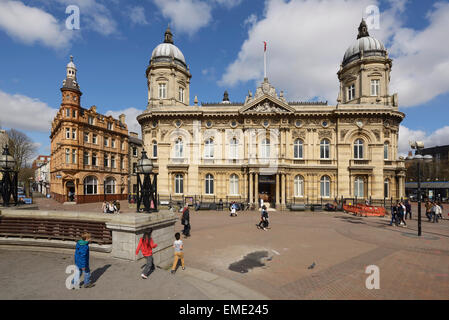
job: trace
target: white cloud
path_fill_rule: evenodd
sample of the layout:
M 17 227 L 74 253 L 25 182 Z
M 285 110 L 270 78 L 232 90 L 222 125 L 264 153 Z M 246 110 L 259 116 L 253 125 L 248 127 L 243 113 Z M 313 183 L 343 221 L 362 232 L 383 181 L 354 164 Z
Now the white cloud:
M 284 89 L 288 98 L 294 100 L 306 100 L 318 97 L 331 103 L 336 103 L 339 85 L 336 75 L 346 49 L 356 40 L 357 28 L 360 22 L 360 14 L 369 5 L 378 4 L 378 1 L 362 0 L 335 0 L 331 1 L 291 0 L 267 0 L 265 4 L 264 17 L 257 20 L 251 16 L 245 21 L 249 26 L 248 37 L 242 45 L 237 57 L 227 68 L 218 84 L 232 86 L 249 81 L 261 82 L 263 75 L 263 41 L 268 41 L 268 75 L 271 81 L 279 90 Z M 449 92 L 449 48 L 443 40 L 447 38 L 449 27 L 449 3 L 438 3 L 428 15 L 429 26 L 420 31 L 402 27 L 407 1 L 402 0 L 398 2 L 390 1 L 391 8 L 381 13 L 380 30 L 370 30 L 371 35 L 381 40 L 386 44 L 393 59 L 390 92 L 398 92 L 400 106 L 407 107 L 422 104 L 443 93 Z
M 243 1 L 241 0 L 213 0 L 217 3 L 223 6 L 224 6 L 229 9 L 237 6 Z
M 50 132 L 51 127 L 51 123 L 58 110 L 50 107 L 45 103 L 38 100 L 23 95 L 17 94 L 12 95 L 0 90 L 0 112 L 2 125 L 5 127 L 21 130 L 44 132 Z
M 12 1 L 0 0 L 0 29 L 2 29 L 15 40 L 28 44 L 33 44 L 37 42 L 49 47 L 57 49 L 65 48 L 69 46 L 73 33 L 65 28 L 65 22 L 59 22 L 55 17 L 39 8 L 27 6 L 19 1 Z
M 449 126 L 446 126 L 435 131 L 429 134 L 421 130 L 413 130 L 401 125 L 400 124 L 398 147 L 400 155 L 406 156 L 410 150 L 409 141 L 423 141 L 426 148 L 436 146 L 449 145 Z
M 256 14 L 252 14 L 244 21 L 243 25 L 246 26 L 248 25 L 251 29 L 257 22 L 257 16 Z
M 148 23 L 145 16 L 145 12 L 144 8 L 139 6 L 134 6 L 136 7 L 131 7 L 128 11 L 128 16 L 130 17 L 131 21 L 134 25 L 147 25 Z
M 144 110 L 133 108 L 122 109 L 124 110 L 113 111 L 111 110 L 106 112 L 106 115 L 110 115 L 117 119 L 118 119 L 121 114 L 125 114 L 126 118 L 125 117 L 125 121 L 128 127 L 128 131 L 131 132 L 135 132 L 139 134 L 140 137 L 141 135 L 141 128 L 140 124 L 136 121 L 137 116 L 138 116 L 144 112 Z

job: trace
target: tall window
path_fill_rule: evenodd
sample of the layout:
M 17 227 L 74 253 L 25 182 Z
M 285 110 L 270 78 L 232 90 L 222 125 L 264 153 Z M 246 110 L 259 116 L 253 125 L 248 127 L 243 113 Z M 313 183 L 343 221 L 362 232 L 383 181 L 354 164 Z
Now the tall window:
M 137 150 L 137 148 L 133 146 L 132 149 L 134 158 L 135 157 L 139 156 L 138 155 Z
M 88 124 L 93 125 L 94 123 L 94 117 L 92 116 L 88 116 Z
M 295 197 L 303 197 L 304 195 L 304 180 L 302 176 L 299 175 L 295 177 L 294 182 L 294 187 Z
M 97 135 L 95 134 L 93 134 L 92 142 L 93 144 L 97 144 Z
M 72 129 L 72 139 L 76 140 L 76 129 Z
M 110 177 L 106 179 L 105 184 L 105 194 L 115 194 L 115 192 L 116 182 L 114 178 Z
M 98 188 L 98 183 L 97 178 L 92 176 L 89 176 L 84 179 L 84 194 L 87 195 L 92 195 L 97 194 Z
M 114 148 L 115 148 L 115 141 L 117 140 L 113 139 L 112 139 L 111 143 L 111 147 Z
M 114 169 L 116 168 L 116 163 L 115 156 L 111 156 L 111 168 L 115 168 Z
M 230 159 L 237 159 L 238 157 L 238 140 L 236 138 L 232 138 L 230 142 Z
M 379 96 L 380 94 L 380 80 L 371 80 L 371 96 Z
M 266 138 L 262 140 L 261 147 L 261 158 L 269 158 L 270 156 L 270 140 Z
M 357 159 L 363 159 L 364 157 L 364 144 L 363 140 L 359 139 L 357 139 L 354 144 L 354 158 Z
M 107 125 L 107 129 L 109 130 L 113 130 L 113 124 L 110 122 L 108 122 Z
M 205 153 L 204 157 L 207 158 L 213 158 L 214 156 L 214 141 L 211 139 L 209 139 L 205 141 L 204 151 Z
M 389 196 L 389 195 L 390 191 L 389 193 L 390 188 L 389 183 L 389 179 L 385 179 L 384 182 L 384 198 L 388 198 Z
M 66 158 L 66 162 L 67 164 L 70 163 L 70 149 L 66 149 L 66 155 L 65 153 Z
M 104 167 L 109 167 L 109 159 L 107 154 L 104 154 Z
M 156 158 L 158 157 L 158 151 L 157 142 L 155 141 L 153 141 L 153 157 Z
M 133 163 L 133 173 L 137 173 L 137 163 Z
M 179 90 L 179 101 L 184 102 L 184 88 L 180 87 Z
M 325 139 L 323 139 L 320 144 L 320 158 L 323 159 L 329 159 L 330 157 L 330 144 L 329 140 Z
M 106 148 L 109 144 L 109 139 L 106 137 L 104 137 L 104 146 L 106 146 Z
M 92 153 L 92 166 L 97 166 L 97 155 L 96 153 Z
M 296 139 L 294 143 L 294 158 L 297 159 L 302 159 L 303 157 L 303 143 L 301 139 Z
M 124 170 L 124 160 L 122 157 L 120 160 L 120 169 L 123 170 Z
M 86 131 L 84 134 L 84 142 L 87 143 L 89 142 L 89 135 Z
M 83 164 L 85 165 L 89 165 L 89 152 L 86 152 L 86 150 L 83 154 Z
M 363 198 L 364 196 L 364 180 L 362 177 L 358 177 L 355 179 L 354 186 L 354 193 L 355 197 Z
M 349 101 L 354 99 L 355 97 L 355 84 L 353 84 L 347 87 L 347 100 Z
M 72 112 L 73 118 L 76 118 L 76 110 L 72 110 L 74 111 Z
M 70 128 L 66 128 L 66 139 L 70 139 Z
M 232 174 L 230 177 L 230 195 L 238 195 L 239 193 L 239 179 L 237 175 L 236 174 Z
M 320 181 L 320 196 L 324 198 L 329 198 L 330 196 L 330 178 L 327 176 L 323 176 Z
M 384 160 L 388 160 L 389 158 L 389 145 L 386 141 L 386 143 L 384 143 Z
M 159 83 L 159 99 L 165 99 L 166 97 L 166 85 L 165 83 L 161 83 L 160 85 Z
M 205 188 L 205 193 L 209 195 L 215 194 L 214 193 L 214 179 L 212 175 L 207 173 L 205 183 L 206 183 Z
M 175 177 L 175 193 L 178 194 L 182 194 L 184 193 L 183 188 L 183 175 L 181 174 L 177 174 Z
M 178 158 L 183 158 L 184 155 L 183 150 L 183 143 L 182 139 L 178 139 L 175 143 L 175 157 Z
M 77 163 L 76 158 L 76 150 L 74 149 L 72 149 L 72 163 L 75 164 Z
M 67 108 L 66 111 L 66 117 L 70 117 L 70 109 Z

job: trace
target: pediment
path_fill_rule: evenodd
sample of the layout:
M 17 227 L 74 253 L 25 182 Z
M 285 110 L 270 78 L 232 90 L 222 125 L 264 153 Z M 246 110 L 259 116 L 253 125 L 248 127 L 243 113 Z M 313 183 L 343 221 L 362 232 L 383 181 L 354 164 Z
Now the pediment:
M 283 102 L 279 100 L 275 101 L 276 100 L 271 97 L 267 95 L 253 101 L 249 104 L 243 107 L 239 111 L 239 113 L 243 114 L 279 114 L 294 113 L 295 109 Z

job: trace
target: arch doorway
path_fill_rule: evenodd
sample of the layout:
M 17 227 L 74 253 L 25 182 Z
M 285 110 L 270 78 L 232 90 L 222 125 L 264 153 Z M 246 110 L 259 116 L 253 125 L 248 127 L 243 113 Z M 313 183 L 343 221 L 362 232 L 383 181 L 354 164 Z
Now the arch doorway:
M 75 200 L 75 186 L 74 181 L 68 181 L 66 184 L 66 195 L 69 202 L 74 202 Z

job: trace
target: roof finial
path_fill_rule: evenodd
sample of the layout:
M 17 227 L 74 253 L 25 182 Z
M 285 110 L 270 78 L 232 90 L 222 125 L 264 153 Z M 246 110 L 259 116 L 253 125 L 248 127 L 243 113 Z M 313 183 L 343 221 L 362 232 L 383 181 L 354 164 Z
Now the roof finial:
M 173 44 L 173 35 L 170 29 L 170 28 L 169 24 L 165 32 L 165 36 L 164 43 L 168 43 Z
M 73 62 L 73 55 L 71 55 L 70 58 L 71 62 Z
M 358 34 L 357 39 L 359 39 L 363 37 L 368 37 L 370 36 L 368 32 L 368 28 L 366 23 L 363 17 L 362 20 L 359 26 L 358 31 L 359 31 Z

